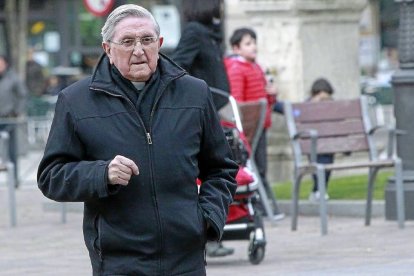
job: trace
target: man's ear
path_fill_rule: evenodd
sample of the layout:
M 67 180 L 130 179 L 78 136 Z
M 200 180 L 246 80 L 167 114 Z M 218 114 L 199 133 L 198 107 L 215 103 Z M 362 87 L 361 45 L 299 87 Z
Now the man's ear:
M 160 49 L 163 43 L 163 39 L 164 39 L 161 35 L 159 38 L 159 47 Z
M 111 53 L 111 48 L 109 44 L 110 43 L 103 42 L 102 45 L 102 47 L 109 59 L 111 64 L 112 64 Z
M 239 49 L 240 49 L 238 45 L 233 45 L 232 48 L 233 53 L 238 54 L 239 54 Z

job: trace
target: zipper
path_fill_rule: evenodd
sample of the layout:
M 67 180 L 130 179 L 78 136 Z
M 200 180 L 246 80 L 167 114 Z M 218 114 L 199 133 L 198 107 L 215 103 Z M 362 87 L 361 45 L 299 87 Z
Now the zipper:
M 124 99 L 132 106 L 135 113 L 136 113 L 139 120 L 146 133 L 146 135 L 148 146 L 153 144 L 151 135 L 152 127 L 152 121 L 155 111 L 157 105 L 163 93 L 167 86 L 165 84 L 155 101 L 152 109 L 150 115 L 149 128 L 149 132 L 145 127 L 145 125 L 135 108 L 134 104 L 127 98 L 121 95 L 113 94 L 108 91 L 94 87 L 90 87 L 90 89 L 102 92 L 112 96 L 117 97 Z M 158 224 L 158 229 L 160 236 L 160 240 L 159 249 L 161 250 L 163 246 L 164 241 L 160 215 L 159 213 L 158 204 L 155 187 L 154 178 L 154 173 L 151 148 L 150 147 L 148 152 L 149 156 L 150 166 L 151 184 L 154 204 L 155 208 L 156 217 Z M 162 257 L 160 252 L 159 259 L 159 271 L 162 272 Z M 168 82 L 170 82 L 181 77 L 184 73 L 173 78 Z
M 151 135 L 148 131 L 146 134 L 147 138 L 147 141 L 149 145 L 152 145 L 152 140 Z
M 151 138 L 150 133 L 151 133 L 151 129 L 153 116 L 155 112 L 156 107 L 163 93 L 167 86 L 168 85 L 163 83 L 165 82 L 161 83 L 164 84 L 164 87 L 161 88 L 161 92 L 156 96 L 158 96 L 155 101 L 152 108 L 150 115 L 149 127 L 150 129 L 149 133 L 147 133 L 147 137 Z M 182 76 L 186 74 L 184 73 L 181 74 L 170 79 L 168 82 L 169 83 L 175 80 L 176 79 L 180 78 Z M 152 145 L 152 142 L 151 143 Z
M 150 133 L 147 133 L 148 145 L 149 148 L 148 153 L 150 162 L 151 188 L 153 204 L 155 207 L 155 213 L 157 224 L 158 224 L 159 240 L 158 248 L 160 249 L 160 252 L 163 246 L 163 234 L 160 215 L 159 213 L 159 209 L 154 179 L 154 172 L 152 158 L 152 152 L 150 146 L 152 143 Z M 161 275 L 162 269 L 162 256 L 159 252 L 158 259 L 158 268 Z
M 156 216 L 158 224 L 158 228 L 160 236 L 159 245 L 160 251 L 161 252 L 164 245 L 164 240 L 162 227 L 161 220 L 159 212 L 157 197 L 154 180 L 154 172 L 152 158 L 152 152 L 150 148 L 149 151 L 149 155 L 151 175 L 151 181 L 153 197 L 154 204 L 156 208 Z M 150 114 L 149 127 L 149 132 L 146 133 L 147 137 L 148 144 L 152 146 L 152 140 L 151 136 L 152 128 L 152 122 L 156 107 L 163 93 L 167 86 L 168 85 L 164 85 L 161 89 L 159 94 L 154 103 Z M 160 273 L 164 273 L 163 269 L 162 260 L 162 256 L 160 252 L 159 258 L 159 271 Z M 171 81 L 180 77 L 181 77 L 181 75 L 174 78 Z

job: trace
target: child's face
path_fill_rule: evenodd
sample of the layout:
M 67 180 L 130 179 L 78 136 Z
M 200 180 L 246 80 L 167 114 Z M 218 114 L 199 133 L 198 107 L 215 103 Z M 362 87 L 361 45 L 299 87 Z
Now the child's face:
M 249 35 L 244 35 L 239 45 L 238 46 L 234 46 L 233 49 L 234 53 L 241 56 L 247 60 L 252 62 L 255 61 L 257 54 L 257 49 L 256 40 Z
M 317 94 L 312 97 L 311 101 L 323 101 L 332 100 L 332 95 L 325 91 L 321 91 L 317 93 Z

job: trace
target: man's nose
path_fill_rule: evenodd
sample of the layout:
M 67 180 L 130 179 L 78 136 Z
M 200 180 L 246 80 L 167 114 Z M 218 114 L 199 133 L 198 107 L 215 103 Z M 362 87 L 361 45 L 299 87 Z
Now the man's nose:
M 138 39 L 135 43 L 133 50 L 133 53 L 136 55 L 140 55 L 144 53 L 143 47 L 140 41 Z

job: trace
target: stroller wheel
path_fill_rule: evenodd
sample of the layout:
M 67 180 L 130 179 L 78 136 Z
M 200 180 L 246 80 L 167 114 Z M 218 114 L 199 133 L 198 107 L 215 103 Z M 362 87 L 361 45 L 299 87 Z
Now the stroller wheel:
M 257 246 L 257 247 L 250 251 L 249 252 L 249 262 L 250 260 L 251 264 L 256 265 L 260 263 L 261 263 L 264 258 L 265 254 L 265 247 L 263 246 Z
M 264 258 L 265 254 L 265 248 L 266 242 L 262 239 L 258 240 L 256 236 L 255 231 L 250 232 L 250 242 L 249 246 L 248 253 L 249 260 L 251 264 L 256 265 L 262 262 Z

